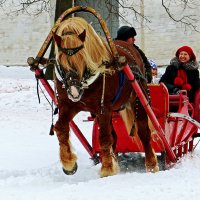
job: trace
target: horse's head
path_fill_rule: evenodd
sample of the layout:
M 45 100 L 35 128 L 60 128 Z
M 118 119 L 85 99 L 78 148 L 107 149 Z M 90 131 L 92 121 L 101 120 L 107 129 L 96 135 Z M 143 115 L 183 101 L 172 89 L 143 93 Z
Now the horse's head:
M 61 36 L 60 36 L 54 33 L 53 32 L 53 37 L 56 44 L 58 53 L 57 55 L 57 59 L 61 68 L 60 67 L 60 72 L 63 80 L 61 80 L 64 84 L 67 90 L 68 98 L 75 102 L 79 101 L 83 93 L 83 87 L 82 89 L 81 79 L 85 66 L 82 66 L 82 68 L 78 68 L 80 67 L 80 62 L 77 66 L 76 64 L 77 63 L 72 61 L 75 60 L 71 57 L 74 56 L 75 58 L 75 54 L 79 54 L 77 53 L 84 48 L 85 33 L 85 29 L 81 34 L 77 34 L 73 32 L 65 31 L 64 30 Z M 78 59 L 77 57 L 76 55 L 76 59 Z
M 59 65 L 59 69 L 56 71 L 61 71 L 61 75 L 68 94 L 68 98 L 75 102 L 80 100 L 84 90 L 83 83 L 87 82 L 87 78 L 95 75 L 101 71 L 102 61 L 110 61 L 111 55 L 107 47 L 100 37 L 99 37 L 90 24 L 88 24 L 84 19 L 77 17 L 73 17 L 75 18 L 70 18 L 62 22 L 58 28 L 57 32 L 52 34 L 55 42 L 56 59 Z

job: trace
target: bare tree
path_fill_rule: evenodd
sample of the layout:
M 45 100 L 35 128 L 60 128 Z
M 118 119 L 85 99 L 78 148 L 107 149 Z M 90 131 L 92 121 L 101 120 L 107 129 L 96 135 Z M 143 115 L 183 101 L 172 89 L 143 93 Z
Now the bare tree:
M 48 12 L 50 9 L 50 0 L 0 0 L 0 5 L 2 9 L 3 9 L 5 14 L 10 15 L 14 15 L 18 14 L 23 13 L 30 15 L 38 15 L 42 13 L 43 12 Z
M 199 0 L 162 0 L 162 5 L 170 18 L 177 23 L 180 23 L 185 29 L 189 27 L 190 28 L 194 30 L 199 32 L 197 25 L 197 24 L 199 20 L 199 15 L 195 14 L 191 14 L 197 8 L 200 6 L 200 4 Z
M 193 30 L 198 31 L 197 25 L 200 17 L 199 17 L 197 8 L 200 6 L 200 0 L 160 0 L 161 7 L 163 7 L 170 18 L 175 22 L 179 24 L 184 28 L 189 28 Z M 110 12 L 108 13 L 118 16 L 122 20 L 126 22 L 126 13 L 131 13 L 132 16 L 134 16 L 135 21 L 141 22 L 143 19 L 147 25 L 152 20 L 145 16 L 145 13 L 142 13 L 140 8 L 141 2 L 144 2 L 145 0 L 105 0 L 101 0 L 104 1 L 107 8 Z M 42 12 L 48 12 L 52 9 L 51 7 L 50 0 L 0 0 L 0 6 L 3 10 L 3 8 L 10 3 L 10 9 L 7 13 L 11 14 L 15 13 L 19 14 L 21 12 L 29 14 L 38 15 Z M 83 6 L 90 5 L 92 1 L 88 0 L 74 0 L 75 5 L 77 3 Z M 58 8 L 56 11 L 57 15 L 61 13 L 61 10 L 65 11 L 68 7 L 60 7 L 60 10 Z M 55 0 L 57 5 L 63 4 L 66 0 Z M 72 0 L 67 0 L 67 3 L 72 2 Z M 117 2 L 119 6 L 115 8 Z

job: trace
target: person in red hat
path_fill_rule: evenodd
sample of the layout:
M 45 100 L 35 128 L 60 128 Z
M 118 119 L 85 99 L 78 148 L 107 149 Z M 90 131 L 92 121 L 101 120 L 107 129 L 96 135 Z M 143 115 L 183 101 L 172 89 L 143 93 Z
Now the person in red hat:
M 198 62 L 196 61 L 196 57 L 191 47 L 187 46 L 182 46 L 177 50 L 175 54 L 175 58 L 171 59 L 169 67 L 168 65 L 165 72 L 161 77 L 160 82 L 163 82 L 167 87 L 170 94 L 177 94 L 182 90 L 187 90 L 190 102 L 193 102 L 194 98 L 194 93 L 195 95 L 196 90 L 200 88 L 200 81 L 198 68 L 199 66 Z

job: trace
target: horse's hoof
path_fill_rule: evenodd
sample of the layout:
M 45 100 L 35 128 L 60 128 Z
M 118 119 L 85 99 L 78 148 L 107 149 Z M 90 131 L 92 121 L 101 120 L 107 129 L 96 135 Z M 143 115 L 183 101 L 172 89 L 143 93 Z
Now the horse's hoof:
M 112 176 L 118 174 L 120 170 L 119 166 L 117 162 L 113 162 L 111 166 L 104 167 L 102 166 L 100 173 L 100 177 L 103 178 L 103 177 Z
M 159 167 L 157 166 L 153 168 L 150 168 L 146 169 L 146 173 L 147 172 L 155 173 L 159 171 Z
M 69 171 L 63 168 L 62 168 L 64 173 L 67 175 L 71 175 L 75 174 L 78 168 L 78 166 L 76 162 L 72 170 Z

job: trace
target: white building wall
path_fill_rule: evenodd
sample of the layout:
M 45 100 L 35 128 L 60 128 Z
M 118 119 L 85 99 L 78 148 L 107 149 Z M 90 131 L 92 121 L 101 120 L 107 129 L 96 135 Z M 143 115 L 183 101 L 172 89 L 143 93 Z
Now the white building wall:
M 144 14 L 149 17 L 152 23 L 145 24 L 145 27 L 141 28 L 141 22 L 136 22 L 133 18 L 131 13 L 128 13 L 127 18 L 130 23 L 136 28 L 138 34 L 136 38 L 136 44 L 143 49 L 147 57 L 154 59 L 159 65 L 168 64 L 170 59 L 173 57 L 177 48 L 183 45 L 188 45 L 193 48 L 197 56 L 198 61 L 200 61 L 200 33 L 189 30 L 185 32 L 185 29 L 171 20 L 169 18 L 162 7 L 160 1 L 156 0 L 144 0 Z M 1 65 L 26 65 L 26 61 L 29 56 L 35 57 L 49 32 L 52 26 L 49 13 L 45 13 L 37 17 L 25 15 L 19 15 L 11 18 L 0 13 L 1 18 L 0 23 L 0 62 Z M 192 10 L 193 14 L 200 15 L 200 7 Z M 137 9 L 140 10 L 140 3 L 138 3 Z M 121 26 L 126 23 L 120 22 Z M 200 29 L 200 22 L 197 23 Z
M 37 54 L 39 49 L 44 41 L 50 30 L 50 23 L 49 16 L 46 12 L 40 16 L 36 17 L 25 15 L 20 15 L 13 17 L 6 16 L 1 13 L 0 27 L 0 46 L 1 44 L 0 53 L 0 65 L 26 65 L 27 58 L 31 56 L 35 57 Z

